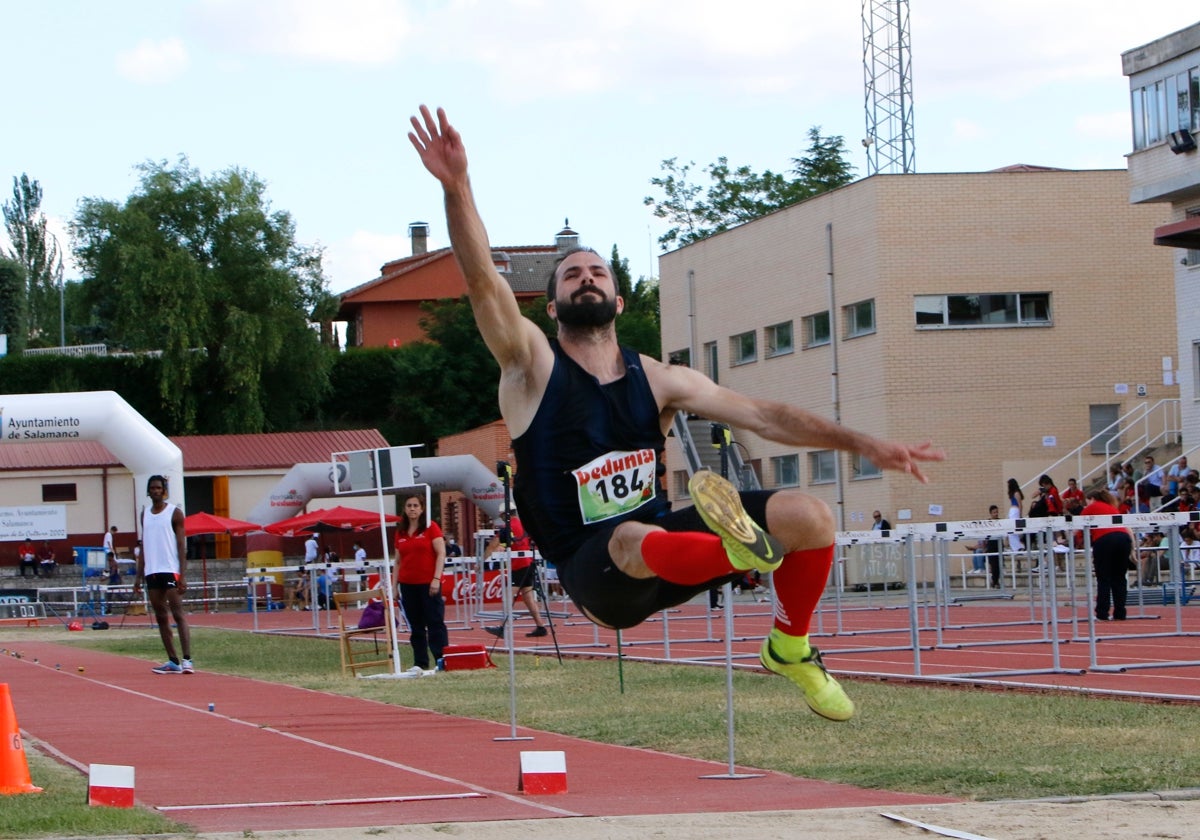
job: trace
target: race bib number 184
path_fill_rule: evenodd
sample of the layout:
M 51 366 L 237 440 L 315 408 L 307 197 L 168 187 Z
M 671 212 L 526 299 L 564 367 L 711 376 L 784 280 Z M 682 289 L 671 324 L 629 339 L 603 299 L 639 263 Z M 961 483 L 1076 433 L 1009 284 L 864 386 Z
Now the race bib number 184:
M 655 498 L 656 454 L 653 449 L 643 449 L 633 452 L 610 452 L 572 471 L 577 484 L 579 505 L 583 522 L 590 525 L 634 510 Z

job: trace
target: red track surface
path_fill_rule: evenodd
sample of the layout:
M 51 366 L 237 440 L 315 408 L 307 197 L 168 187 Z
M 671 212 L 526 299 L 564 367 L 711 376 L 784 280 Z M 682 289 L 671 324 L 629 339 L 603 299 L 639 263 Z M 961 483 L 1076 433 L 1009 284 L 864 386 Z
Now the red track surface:
M 190 676 L 154 676 L 147 662 L 38 641 L 7 644 L 23 657 L 0 656 L 0 682 L 9 682 L 21 729 L 76 763 L 132 764 L 137 772 L 137 799 L 203 831 L 291 829 L 550 817 L 724 811 L 733 800 L 741 811 L 934 803 L 945 799 L 865 790 L 769 773 L 759 778 L 732 780 L 701 779 L 727 772 L 728 765 L 588 742 L 520 728 L 533 741 L 498 741 L 511 727 L 203 672 Z M 1179 702 L 1200 702 L 1200 610 L 1195 606 L 1134 608 L 1129 621 L 1097 624 L 1094 642 L 1081 607 L 1058 607 L 1052 617 L 1026 603 L 978 603 L 937 609 L 860 601 L 822 612 L 813 632 L 833 671 L 857 676 L 965 682 L 1114 694 Z M 622 653 L 630 658 L 723 665 L 723 615 L 688 606 L 622 634 Z M 531 797 L 517 792 L 521 750 L 564 750 L 570 791 L 564 795 Z M 314 633 L 309 613 L 193 614 L 192 625 Z M 556 620 L 557 640 L 567 655 L 616 656 L 616 636 L 569 615 Z M 755 669 L 754 655 L 770 620 L 765 605 L 741 603 L 735 608 L 734 667 Z M 451 630 L 452 643 L 492 642 L 475 621 Z M 552 645 L 533 646 L 517 625 L 518 648 L 550 655 Z M 330 805 L 298 804 L 331 800 L 382 800 L 398 797 L 411 799 Z
M 635 749 L 608 746 L 526 729 L 517 730 L 534 741 L 496 741 L 512 732 L 507 726 L 209 673 L 186 676 L 155 676 L 148 662 L 44 642 L 22 642 L 5 645 L 22 657 L 0 656 L 0 681 L 9 683 L 20 728 L 83 769 L 91 762 L 135 767 L 136 799 L 204 832 L 369 826 L 490 820 L 725 811 L 733 800 L 739 810 L 782 810 L 945 802 L 944 798 L 875 791 L 769 773 L 757 778 L 730 780 L 701 779 L 728 771 L 727 765 Z M 529 797 L 517 791 L 521 750 L 561 750 L 565 752 L 569 793 Z M 347 804 L 301 804 L 339 799 Z

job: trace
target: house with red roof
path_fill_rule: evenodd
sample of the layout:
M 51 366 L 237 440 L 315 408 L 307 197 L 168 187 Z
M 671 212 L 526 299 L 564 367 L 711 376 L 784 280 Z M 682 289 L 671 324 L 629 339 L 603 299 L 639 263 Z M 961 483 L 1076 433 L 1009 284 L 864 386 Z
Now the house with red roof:
M 419 323 L 423 315 L 420 304 L 447 298 L 458 299 L 466 294 L 466 282 L 450 248 L 427 250 L 429 224 L 416 221 L 409 226 L 413 255 L 391 261 L 382 266 L 379 277 L 343 293 L 336 319 L 351 324 L 352 347 L 396 347 L 427 339 Z M 491 255 L 498 271 L 510 284 L 519 302 L 531 301 L 544 294 L 549 275 L 561 255 L 579 245 L 579 235 L 565 224 L 555 237 L 555 244 L 541 245 L 507 246 L 494 249 Z

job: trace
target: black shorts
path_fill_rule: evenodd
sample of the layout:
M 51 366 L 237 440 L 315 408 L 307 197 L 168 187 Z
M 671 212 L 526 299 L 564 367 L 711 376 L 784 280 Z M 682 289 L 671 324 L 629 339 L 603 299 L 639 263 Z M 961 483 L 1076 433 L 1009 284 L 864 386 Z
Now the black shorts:
M 178 575 L 173 573 L 154 573 L 145 576 L 145 588 L 148 590 L 162 590 L 166 591 L 176 589 L 178 585 Z
M 618 629 L 636 626 L 655 613 L 680 604 L 727 581 L 734 582 L 742 578 L 745 572 L 735 572 L 701 584 L 675 584 L 656 577 L 642 579 L 630 577 L 618 569 L 609 554 L 608 544 L 615 526 L 596 530 L 570 559 L 556 562 L 562 587 L 577 605 L 595 620 L 606 626 Z M 673 532 L 712 532 L 705 524 L 693 505 L 667 514 L 649 523 Z M 765 528 L 765 505 L 775 491 L 750 491 L 741 493 L 743 506 L 752 519 Z
M 513 569 L 511 573 L 511 586 L 518 591 L 522 589 L 530 588 L 534 588 L 536 584 L 536 563 L 530 563 L 530 565 L 520 568 Z

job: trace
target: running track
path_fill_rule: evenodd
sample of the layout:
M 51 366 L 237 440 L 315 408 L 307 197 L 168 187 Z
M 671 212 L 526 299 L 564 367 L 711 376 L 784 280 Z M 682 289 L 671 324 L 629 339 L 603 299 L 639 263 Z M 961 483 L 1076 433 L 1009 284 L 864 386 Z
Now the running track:
M 600 744 L 522 729 L 533 741 L 505 741 L 511 727 L 209 673 L 164 677 L 150 673 L 149 662 L 40 642 L 3 644 L 23 657 L 0 656 L 0 682 L 9 682 L 21 729 L 81 768 L 92 762 L 135 766 L 138 800 L 204 832 L 366 826 L 487 820 L 724 811 L 733 800 L 741 811 L 941 803 L 947 799 L 872 791 L 769 773 L 753 779 L 702 779 L 727 772 L 727 764 Z M 1066 604 L 1047 610 L 1020 603 L 992 602 L 913 611 L 884 600 L 822 609 L 813 631 L 833 671 L 851 676 L 1092 693 L 1171 702 L 1200 703 L 1200 607 L 1136 607 L 1127 621 L 1088 625 L 1086 608 Z M 724 617 L 693 603 L 623 633 L 621 653 L 628 658 L 722 666 Z M 558 796 L 527 796 L 517 791 L 521 750 L 562 750 L 566 754 L 569 792 Z M 312 617 L 307 613 L 194 613 L 192 625 L 312 634 Z M 564 611 L 556 620 L 557 639 L 566 655 L 615 657 L 616 636 Z M 765 605 L 738 602 L 734 611 L 733 667 L 756 668 L 755 651 L 770 620 Z M 465 617 L 450 632 L 454 643 L 492 643 L 475 617 Z M 524 638 L 529 623 L 517 621 L 517 650 L 550 656 L 554 647 Z
M 204 832 L 356 827 L 491 820 L 726 811 L 733 800 L 740 811 L 793 810 L 948 802 L 946 798 L 876 791 L 770 773 L 751 779 L 702 779 L 706 775 L 727 773 L 728 765 L 642 750 L 604 745 L 521 728 L 533 741 L 494 740 L 512 733 L 508 726 L 212 673 L 160 677 L 142 660 L 37 641 L 5 643 L 8 655 L 0 657 L 0 681 L 9 683 L 19 727 L 25 734 L 84 771 L 90 762 L 134 766 L 137 801 Z M 567 758 L 568 793 L 530 797 L 517 791 L 521 750 L 563 750 Z

